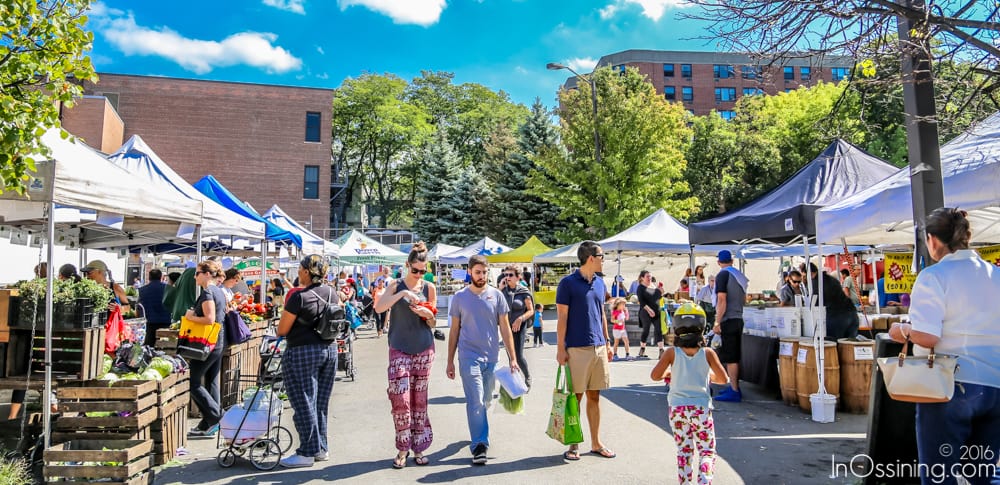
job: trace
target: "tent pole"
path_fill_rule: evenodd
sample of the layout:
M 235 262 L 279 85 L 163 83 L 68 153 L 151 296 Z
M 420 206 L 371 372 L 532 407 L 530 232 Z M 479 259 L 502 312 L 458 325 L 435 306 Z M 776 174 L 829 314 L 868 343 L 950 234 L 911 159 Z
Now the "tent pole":
M 692 275 L 689 279 L 689 297 L 692 301 L 696 300 L 695 296 L 698 292 L 697 281 L 697 277 L 695 273 L 696 270 L 694 250 L 692 245 L 689 255 L 689 266 L 692 272 Z
M 202 261 L 202 225 L 198 224 L 196 228 L 195 239 L 196 237 L 196 264 Z
M 826 319 L 825 316 L 821 319 L 822 324 L 818 326 L 815 335 L 815 346 L 818 362 L 817 366 L 818 372 L 819 394 L 826 394 L 827 392 L 825 385 L 825 372 L 824 365 L 825 355 Z M 823 244 L 818 242 L 818 250 L 821 265 L 819 267 L 818 287 L 819 307 L 824 309 L 823 286 L 824 275 L 823 262 Z
M 260 284 L 259 303 L 266 303 L 266 288 L 267 284 L 266 271 L 267 267 L 266 260 L 268 245 L 266 238 L 261 240 L 261 267 Z
M 54 276 L 54 240 L 55 222 L 54 215 L 55 203 L 50 201 L 47 205 L 47 253 L 45 319 L 45 339 L 44 359 L 45 375 L 44 392 L 41 397 L 43 412 L 43 425 L 44 449 L 50 448 L 51 442 L 50 430 L 51 426 L 51 409 L 50 398 L 52 391 L 52 370 L 51 366 L 52 360 L 52 330 L 53 308 Z

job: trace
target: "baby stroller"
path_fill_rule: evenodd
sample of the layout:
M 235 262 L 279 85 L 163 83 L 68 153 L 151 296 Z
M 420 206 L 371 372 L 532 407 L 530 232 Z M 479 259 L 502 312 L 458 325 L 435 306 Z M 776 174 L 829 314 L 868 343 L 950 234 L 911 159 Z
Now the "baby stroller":
M 358 300 L 355 300 L 354 304 L 358 310 L 365 329 L 368 330 L 374 330 L 375 319 L 374 310 L 374 299 L 367 293 Z
M 253 388 L 248 388 L 243 394 L 244 402 L 230 407 L 222 418 L 217 446 L 226 446 L 218 454 L 217 463 L 225 469 L 234 465 L 237 456 L 246 456 L 257 469 L 266 471 L 274 469 L 278 464 L 283 454 L 288 452 L 292 444 L 292 436 L 289 430 L 281 425 L 284 395 L 281 374 L 281 351 L 284 347 L 284 340 L 280 338 L 266 337 L 260 348 L 262 362 Z
M 357 373 L 357 369 L 353 361 L 353 343 L 356 338 L 354 331 L 355 323 L 360 321 L 352 305 L 346 305 L 347 310 L 345 313 L 346 318 L 340 329 L 340 334 L 336 340 L 338 351 L 338 370 L 345 371 L 348 377 L 350 377 L 352 382 L 356 380 Z

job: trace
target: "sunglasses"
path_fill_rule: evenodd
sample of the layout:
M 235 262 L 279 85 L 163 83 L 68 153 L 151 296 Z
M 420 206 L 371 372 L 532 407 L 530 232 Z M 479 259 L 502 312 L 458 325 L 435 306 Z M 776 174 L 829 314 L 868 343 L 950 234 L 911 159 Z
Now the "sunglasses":
M 518 275 L 515 273 L 503 273 L 503 276 L 506 277 L 515 277 Z
M 796 284 L 802 283 L 801 282 L 801 280 L 797 280 L 791 279 L 790 282 Z
M 198 270 L 200 271 L 196 271 L 195 275 L 205 274 L 209 274 L 209 271 L 202 271 Z
M 418 274 L 422 275 L 427 273 L 427 271 L 426 269 L 422 269 L 412 268 L 411 266 L 410 271 L 413 274 Z
M 598 254 L 594 254 L 593 257 L 598 258 L 604 259 L 603 258 L 605 257 L 604 253 L 600 253 Z

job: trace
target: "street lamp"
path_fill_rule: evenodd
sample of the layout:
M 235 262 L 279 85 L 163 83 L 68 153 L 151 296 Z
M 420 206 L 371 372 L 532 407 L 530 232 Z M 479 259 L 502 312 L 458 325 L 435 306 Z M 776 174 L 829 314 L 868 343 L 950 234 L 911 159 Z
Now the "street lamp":
M 599 170 L 602 164 L 601 157 L 601 144 L 598 126 L 598 105 L 595 80 L 593 74 L 589 76 L 582 76 L 570 67 L 566 65 L 558 63 L 548 63 L 545 67 L 549 70 L 568 70 L 578 78 L 584 79 L 590 84 L 592 103 L 592 110 L 594 129 L 595 161 Z M 605 201 L 603 196 L 598 196 L 599 213 L 603 216 L 605 209 Z M 604 235 L 602 227 L 602 236 Z

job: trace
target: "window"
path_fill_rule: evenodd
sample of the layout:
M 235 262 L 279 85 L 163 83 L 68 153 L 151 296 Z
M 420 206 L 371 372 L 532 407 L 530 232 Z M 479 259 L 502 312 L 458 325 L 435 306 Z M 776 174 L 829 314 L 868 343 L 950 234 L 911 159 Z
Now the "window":
M 685 78 L 691 78 L 692 76 L 692 68 L 691 64 L 682 64 L 681 67 L 681 76 Z
M 734 73 L 733 66 L 729 65 L 713 65 L 713 72 L 715 79 L 723 79 L 733 77 Z
M 789 66 L 790 67 L 784 67 L 783 70 L 784 76 L 784 80 L 794 80 L 794 68 Z
M 743 88 L 742 91 L 743 96 L 750 96 L 763 94 L 763 90 L 759 88 Z
M 850 69 L 842 67 L 835 67 L 831 69 L 832 77 L 832 82 L 838 82 L 849 77 L 850 73 Z
M 321 142 L 321 128 L 320 130 L 321 122 L 321 113 L 317 112 L 306 112 L 306 123 L 305 142 Z
M 319 166 L 315 165 L 305 165 L 304 180 L 303 199 L 319 199 Z
M 803 81 L 809 81 L 811 78 L 811 68 L 809 67 L 801 67 L 799 68 L 800 74 L 800 79 Z
M 736 112 L 732 110 L 724 110 L 722 111 L 718 111 L 718 113 L 723 119 L 728 121 L 733 120 L 736 116 Z
M 666 100 L 672 101 L 676 100 L 676 88 L 673 86 L 664 86 L 664 96 Z
M 674 64 L 663 64 L 663 67 L 664 77 L 674 77 L 675 69 L 675 68 Z
M 683 86 L 682 89 L 682 101 L 686 101 L 688 102 L 693 101 L 693 87 L 689 86 Z
M 736 101 L 736 88 L 715 88 L 715 98 L 716 102 L 721 102 Z
M 742 79 L 756 79 L 761 76 L 762 73 L 760 68 L 757 66 L 742 66 L 741 69 Z

